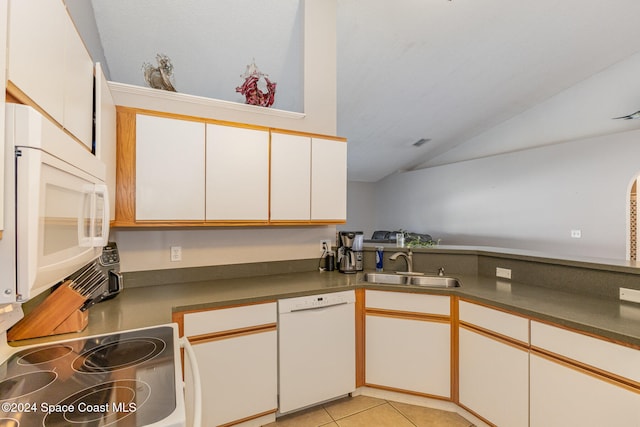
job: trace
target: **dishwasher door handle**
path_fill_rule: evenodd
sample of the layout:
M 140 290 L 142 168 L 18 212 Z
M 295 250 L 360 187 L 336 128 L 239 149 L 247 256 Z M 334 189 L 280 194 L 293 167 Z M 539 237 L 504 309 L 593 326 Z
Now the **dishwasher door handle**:
M 298 312 L 306 311 L 321 310 L 327 308 L 331 308 L 348 304 L 350 303 L 346 301 L 342 301 L 344 302 L 339 302 L 337 303 L 319 306 L 302 308 L 294 309 L 290 310 L 291 313 Z

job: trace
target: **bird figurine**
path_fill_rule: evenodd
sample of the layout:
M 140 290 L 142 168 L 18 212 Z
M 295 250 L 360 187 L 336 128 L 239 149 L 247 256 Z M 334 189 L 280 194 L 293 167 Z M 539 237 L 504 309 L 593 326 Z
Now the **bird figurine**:
M 149 63 L 145 62 L 142 67 L 145 81 L 149 87 L 159 89 L 176 92 L 173 82 L 173 66 L 169 57 L 164 54 L 157 54 L 156 59 L 158 66 L 155 67 Z
M 636 119 L 640 118 L 640 110 L 626 116 L 616 117 L 612 119 L 622 119 L 627 120 Z

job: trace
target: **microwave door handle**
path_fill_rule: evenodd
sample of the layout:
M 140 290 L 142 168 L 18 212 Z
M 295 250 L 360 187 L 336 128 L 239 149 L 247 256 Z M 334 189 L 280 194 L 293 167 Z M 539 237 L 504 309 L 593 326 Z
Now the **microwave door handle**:
M 94 214 L 92 229 L 93 245 L 95 247 L 101 247 L 106 246 L 108 242 L 109 232 L 110 211 L 108 189 L 105 184 L 96 184 L 94 194 L 94 206 L 93 210 Z M 100 218 L 97 217 L 100 213 L 97 208 L 99 197 L 100 194 L 102 198 L 102 210 Z M 98 219 L 102 222 L 102 227 L 97 227 Z M 101 230 L 101 234 L 98 236 L 98 230 Z
M 78 216 L 78 224 L 77 228 L 78 240 L 79 247 L 92 247 L 94 240 L 94 227 L 95 205 L 95 191 L 93 187 L 86 184 L 82 190 L 85 198 L 83 206 L 80 209 Z

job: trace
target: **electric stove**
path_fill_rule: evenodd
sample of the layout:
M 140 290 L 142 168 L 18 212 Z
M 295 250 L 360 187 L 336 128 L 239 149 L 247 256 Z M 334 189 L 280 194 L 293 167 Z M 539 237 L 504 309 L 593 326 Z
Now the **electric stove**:
M 133 427 L 145 426 L 170 427 L 185 426 L 185 411 L 177 326 L 172 324 L 58 342 L 21 349 L 12 354 L 0 367 L 0 427 L 30 427 L 34 426 L 53 427 L 102 427 L 106 426 Z

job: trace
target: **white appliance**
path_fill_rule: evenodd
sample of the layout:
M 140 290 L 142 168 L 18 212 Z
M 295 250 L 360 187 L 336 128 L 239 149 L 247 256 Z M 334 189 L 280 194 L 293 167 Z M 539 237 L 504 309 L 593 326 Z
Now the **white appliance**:
M 186 339 L 179 339 L 176 323 L 70 340 L 52 342 L 42 345 L 18 348 L 4 361 L 0 361 L 0 388 L 1 392 L 0 425 L 56 427 L 80 426 L 183 427 L 200 427 L 200 401 L 193 402 L 194 414 L 188 420 L 185 404 L 180 357 L 180 347 L 184 348 L 193 372 L 194 396 L 199 400 L 199 376 L 194 354 Z
M 55 341 L 42 345 L 16 348 L 8 346 L 6 331 L 23 317 L 21 303 L 44 291 L 100 256 L 108 238 L 109 213 L 104 164 L 63 131 L 33 109 L 22 105 L 7 104 L 4 176 L 4 202 L 5 220 L 0 247 L 0 391 L 0 425 L 23 426 L 66 426 L 199 427 L 201 418 L 200 378 L 194 352 L 186 339 L 178 339 L 177 325 L 171 324 L 62 341 Z M 185 364 L 192 375 L 193 390 L 189 390 L 190 401 L 186 402 L 179 348 L 185 348 Z
M 354 290 L 278 300 L 279 324 L 278 328 L 279 340 L 279 413 L 283 414 L 351 393 L 355 390 L 355 295 Z
M 107 189 L 105 183 L 106 169 L 104 164 L 65 132 L 31 107 L 14 104 L 6 104 L 4 184 L 4 204 L 5 218 L 3 237 L 0 241 L 0 303 L 23 302 L 37 295 L 100 256 L 102 248 L 107 244 L 109 228 L 109 213 Z

